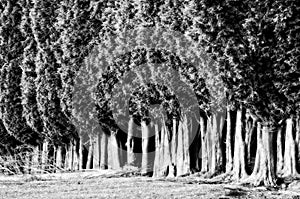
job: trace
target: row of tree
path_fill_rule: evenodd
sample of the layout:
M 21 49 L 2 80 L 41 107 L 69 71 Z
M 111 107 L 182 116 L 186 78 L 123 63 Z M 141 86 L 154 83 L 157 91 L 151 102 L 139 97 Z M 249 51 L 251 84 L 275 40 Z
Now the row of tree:
M 252 173 L 251 177 L 245 180 L 257 184 L 274 185 L 277 174 L 296 175 L 299 146 L 300 79 L 299 60 L 299 20 L 300 6 L 298 0 L 257 2 L 249 0 L 242 2 L 223 0 L 213 2 L 208 0 L 194 1 L 173 0 L 152 2 L 130 0 L 126 1 L 40 0 L 3 0 L 0 4 L 0 65 L 1 151 L 8 153 L 18 146 L 25 144 L 46 149 L 50 142 L 57 166 L 61 168 L 63 159 L 72 167 L 72 160 L 77 159 L 77 168 L 92 168 L 91 164 L 107 167 L 110 158 L 114 165 L 135 164 L 145 169 L 145 174 L 152 170 L 156 176 L 162 170 L 163 175 L 184 175 L 189 170 L 201 171 L 212 176 L 224 171 L 237 179 L 246 179 L 247 174 Z M 162 110 L 150 110 L 152 105 L 161 103 L 168 113 L 161 118 Z M 128 107 L 117 101 L 118 97 L 130 101 L 128 115 Z M 134 151 L 142 152 L 142 160 L 135 162 Z M 89 143 L 88 158 L 83 154 L 86 139 Z M 151 145 L 155 150 L 152 164 L 149 157 Z M 137 131 L 131 130 L 135 121 L 140 126 Z M 196 104 L 186 100 L 195 97 Z M 112 144 L 107 143 L 107 134 Z M 279 145 L 274 151 L 274 143 Z M 255 156 L 255 163 L 250 162 Z M 190 111 L 197 114 L 191 116 Z

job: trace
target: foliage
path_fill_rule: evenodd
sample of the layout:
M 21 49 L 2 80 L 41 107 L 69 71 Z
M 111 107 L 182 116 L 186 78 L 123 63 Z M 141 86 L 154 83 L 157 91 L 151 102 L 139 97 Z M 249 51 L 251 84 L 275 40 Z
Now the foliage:
M 22 1 L 22 20 L 20 28 L 22 32 L 22 36 L 25 38 L 23 43 L 24 47 L 24 51 L 23 54 L 21 68 L 22 66 L 22 77 L 21 82 L 22 92 L 22 96 L 23 114 L 25 118 L 28 125 L 35 131 L 40 134 L 44 133 L 43 132 L 43 124 L 38 108 L 36 97 L 37 96 L 35 82 L 37 76 L 36 71 L 35 57 L 37 52 L 37 45 L 34 39 L 34 36 L 31 29 L 31 25 L 30 10 L 33 6 L 30 1 L 26 0 L 27 1 Z
M 23 110 L 21 102 L 21 90 L 20 86 L 22 71 L 19 65 L 23 51 L 22 45 L 23 37 L 20 30 L 20 23 L 22 15 L 22 9 L 15 1 L 5 1 L 0 4 L 2 9 L 1 16 L 1 34 L 1 101 L 1 108 L 2 120 L 7 132 L 21 142 L 35 145 L 39 144 L 41 138 L 39 134 L 33 131 L 27 124 L 22 114 Z
M 47 1 L 35 0 L 33 8 L 30 13 L 32 22 L 32 31 L 37 45 L 38 51 L 35 59 L 37 78 L 35 82 L 36 83 L 38 108 L 43 122 L 45 134 L 56 144 L 69 143 L 69 140 L 77 136 L 76 132 L 68 119 L 62 111 L 60 104 L 60 93 L 62 86 L 61 78 L 58 72 L 60 65 L 57 61 L 56 57 L 56 53 L 62 52 L 57 42 L 59 35 L 54 26 L 57 15 L 57 7 L 60 1 Z
M 221 1 L 216 1 L 202 0 L 200 1 L 195 1 L 193 9 L 194 20 L 193 25 L 198 32 L 195 33 L 203 46 L 206 46 L 206 51 L 212 54 L 217 61 L 219 70 L 222 72 L 223 78 L 226 83 L 231 99 L 247 106 L 265 122 L 275 123 L 293 113 L 296 100 L 299 89 L 291 91 L 295 88 L 299 88 L 299 72 L 296 71 L 299 64 L 299 36 L 297 22 L 299 23 L 299 2 L 291 0 L 289 1 L 231 1 L 227 0 Z

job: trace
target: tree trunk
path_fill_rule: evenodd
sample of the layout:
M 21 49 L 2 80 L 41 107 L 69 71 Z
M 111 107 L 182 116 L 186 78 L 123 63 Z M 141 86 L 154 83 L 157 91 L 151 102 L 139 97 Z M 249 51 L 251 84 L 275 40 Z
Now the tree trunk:
M 168 137 L 168 130 L 165 125 L 165 124 L 164 120 L 162 123 L 161 134 L 160 152 L 160 161 L 159 166 L 160 164 L 159 171 L 159 175 L 160 177 L 164 177 L 168 175 L 169 170 L 169 166 L 171 163 L 170 148 L 169 144 L 170 144 Z
M 73 169 L 76 171 L 80 170 L 79 167 L 79 163 L 80 165 L 79 160 L 80 162 L 79 151 L 79 147 L 80 141 L 79 139 L 77 140 L 78 139 L 74 140 L 73 149 Z
M 63 166 L 62 161 L 63 161 L 62 158 L 62 146 L 58 146 L 56 152 L 56 166 L 58 170 L 61 170 Z
M 229 106 L 227 106 L 227 121 L 226 119 L 227 125 L 226 142 L 226 173 L 232 172 L 233 166 L 232 150 L 231 139 L 231 135 L 232 137 L 231 130 L 232 132 L 231 123 L 231 115 Z
M 40 148 L 39 146 L 35 146 L 33 149 L 32 162 L 32 172 L 31 172 L 32 174 L 37 173 L 37 172 L 39 168 L 40 163 L 39 162 L 40 152 Z
M 84 168 L 84 158 L 83 154 L 84 148 L 83 141 L 83 137 L 80 133 L 79 138 L 79 152 L 78 157 L 79 155 L 79 161 L 78 159 L 79 163 L 79 170 L 85 169 Z
M 245 143 L 243 139 L 242 132 L 243 134 L 242 117 L 242 109 L 241 107 L 238 111 L 237 109 L 236 123 L 235 136 L 234 151 L 233 174 L 235 179 L 237 180 L 245 178 L 248 176 L 246 172 L 246 168 L 245 147 Z
M 251 163 L 251 144 L 254 131 L 255 130 L 256 120 L 251 118 L 250 114 L 248 113 L 251 111 L 247 110 L 246 115 L 246 119 L 245 123 L 246 129 L 245 142 L 247 150 L 246 152 L 247 156 L 247 162 L 249 166 Z
M 44 140 L 43 144 L 42 157 L 41 156 L 42 169 L 44 172 L 47 168 L 48 170 L 48 152 L 49 154 L 48 145 L 49 144 L 48 140 Z
M 24 160 L 23 170 L 24 174 L 30 174 L 31 160 L 30 162 L 31 157 L 30 156 L 30 151 L 29 153 L 28 151 L 24 153 L 24 157 L 25 155 Z
M 91 135 L 90 136 L 89 143 L 88 156 L 86 165 L 86 169 L 92 169 L 93 153 L 94 145 L 93 147 L 94 143 Z
M 218 129 L 218 135 L 217 137 L 218 141 L 216 147 L 217 145 L 217 170 L 218 172 L 222 171 L 223 167 L 223 155 L 222 150 L 225 150 L 222 147 L 223 131 L 225 120 L 225 116 L 224 118 L 223 113 L 218 113 L 219 122 Z
M 181 176 L 186 175 L 190 173 L 190 154 L 189 150 L 190 144 L 190 137 L 191 133 L 189 129 L 187 117 L 185 114 L 184 121 L 182 126 L 183 130 L 182 128 L 183 135 L 182 133 L 183 147 L 183 164 L 182 169 L 178 176 Z
M 211 131 L 210 130 L 211 134 L 211 156 L 210 171 L 209 171 L 211 175 L 214 175 L 217 171 L 217 148 L 218 140 L 217 123 L 217 118 L 216 114 L 213 114 L 209 120 Z
M 296 120 L 296 140 L 297 150 L 298 154 L 297 152 L 298 165 L 298 169 L 300 169 L 299 167 L 300 163 L 300 115 L 297 115 Z M 300 172 L 299 170 L 298 172 Z
M 161 163 L 162 159 L 163 158 L 161 158 L 163 154 L 161 152 L 161 139 L 159 129 L 159 127 L 157 123 L 155 123 L 155 156 L 153 172 L 153 177 L 160 177 L 160 171 L 162 167 Z
M 67 166 L 66 167 L 67 170 L 72 171 L 74 170 L 73 166 L 74 160 L 74 154 L 73 147 L 73 143 L 71 140 L 69 144 L 67 147 L 68 158 L 66 162 Z
M 277 157 L 276 172 L 279 176 L 281 171 L 282 173 L 283 168 L 283 157 L 282 142 L 282 129 L 281 127 L 278 131 L 277 136 Z
M 141 171 L 142 175 L 149 175 L 149 174 L 152 170 L 151 165 L 150 167 L 149 154 L 149 144 L 150 132 L 149 125 L 146 124 L 146 121 L 142 120 L 141 122 L 142 132 L 142 169 Z
M 255 166 L 252 174 L 248 180 L 248 181 L 256 186 L 262 185 L 269 186 L 276 186 L 276 177 L 275 173 L 274 156 L 273 145 L 274 131 L 275 133 L 274 128 L 271 127 L 267 125 L 264 125 L 262 131 L 259 129 L 258 130 L 257 150 L 256 155 Z M 259 128 L 260 128 L 260 123 L 258 123 Z
M 134 125 L 134 121 L 133 116 L 130 116 L 129 122 L 128 125 L 127 144 L 126 142 L 127 150 L 127 165 L 132 166 L 136 165 L 135 164 L 136 159 L 133 149 L 134 151 L 134 134 L 133 130 L 134 131 L 133 127 Z
M 170 148 L 170 159 L 169 172 L 168 177 L 175 177 L 176 175 L 176 166 L 177 156 L 178 138 L 177 126 L 177 122 L 176 118 L 173 118 L 172 123 L 173 124 L 172 129 L 172 137 L 171 142 L 169 146 Z
M 208 144 L 206 128 L 205 121 L 203 116 L 201 116 L 200 119 L 201 138 L 201 173 L 205 173 L 208 172 L 208 147 L 207 149 Z
M 296 144 L 293 137 L 293 118 L 290 118 L 286 120 L 286 128 L 285 141 L 284 160 L 283 170 L 279 173 L 284 177 L 288 177 L 289 176 L 294 177 L 298 177 L 299 175 L 296 169 Z
M 120 152 L 117 137 L 117 132 L 112 132 L 109 139 L 110 139 L 110 143 L 108 147 L 109 152 L 108 161 L 110 164 L 112 169 L 117 169 L 117 170 L 121 168 Z
M 101 138 L 101 153 L 100 157 L 101 155 L 100 168 L 103 169 L 107 169 L 108 167 L 108 138 L 107 133 L 106 135 L 103 131 Z
M 100 139 L 100 133 L 97 133 L 94 137 L 93 153 L 93 169 L 100 169 L 100 158 L 101 152 L 100 145 L 101 139 L 100 141 L 101 137 Z

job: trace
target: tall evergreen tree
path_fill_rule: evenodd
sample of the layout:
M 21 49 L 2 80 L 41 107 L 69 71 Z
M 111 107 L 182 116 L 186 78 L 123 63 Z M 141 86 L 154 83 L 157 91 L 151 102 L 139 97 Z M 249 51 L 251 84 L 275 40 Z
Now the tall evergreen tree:
M 197 36 L 207 51 L 212 54 L 219 64 L 219 71 L 223 73 L 223 78 L 227 85 L 228 90 L 233 99 L 249 108 L 261 121 L 263 125 L 263 140 L 266 147 L 262 148 L 258 147 L 257 156 L 261 161 L 265 161 L 263 166 L 259 167 L 259 172 L 254 174 L 254 184 L 275 185 L 274 163 L 272 147 L 272 137 L 280 121 L 290 116 L 296 103 L 289 99 L 295 99 L 296 93 L 289 97 L 286 91 L 291 89 L 283 89 L 284 87 L 293 88 L 290 86 L 299 84 L 299 73 L 296 71 L 299 64 L 299 36 L 297 32 L 297 25 L 292 25 L 299 22 L 299 2 L 294 0 L 286 1 L 266 1 L 262 2 L 254 1 L 212 1 L 205 0 L 201 1 L 194 1 L 194 27 L 199 30 Z M 285 77 L 287 73 L 296 78 Z
M 12 135 L 18 140 L 24 143 L 35 145 L 39 144 L 41 138 L 39 134 L 33 131 L 27 124 L 25 119 L 22 114 L 23 110 L 21 98 L 21 82 L 22 70 L 20 66 L 22 58 L 24 37 L 23 37 L 20 29 L 20 25 L 22 14 L 22 9 L 18 2 L 8 0 L 1 2 L 1 31 L 0 35 L 1 39 L 1 111 L 3 123 L 8 133 Z
M 30 14 L 32 22 L 32 30 L 37 46 L 38 51 L 35 58 L 37 78 L 35 84 L 37 91 L 37 97 L 38 109 L 41 115 L 43 121 L 45 134 L 51 139 L 55 141 L 55 144 L 68 143 L 70 139 L 77 135 L 70 121 L 63 113 L 60 103 L 60 94 L 62 87 L 62 82 L 58 71 L 61 66 L 56 59 L 56 54 L 61 53 L 61 49 L 57 42 L 59 37 L 59 32 L 57 32 L 54 26 L 58 12 L 58 6 L 60 2 L 59 0 L 55 1 L 47 1 L 35 0 L 33 8 L 31 10 Z
M 22 20 L 21 25 L 22 34 L 25 39 L 23 45 L 24 45 L 24 49 L 21 66 L 23 70 L 22 75 L 21 85 L 22 85 L 23 114 L 29 126 L 38 133 L 43 134 L 43 124 L 38 108 L 36 97 L 37 96 L 35 82 L 37 76 L 36 71 L 35 57 L 37 52 L 37 47 L 31 27 L 30 9 L 32 8 L 33 4 L 27 0 L 23 0 L 21 5 L 23 10 Z

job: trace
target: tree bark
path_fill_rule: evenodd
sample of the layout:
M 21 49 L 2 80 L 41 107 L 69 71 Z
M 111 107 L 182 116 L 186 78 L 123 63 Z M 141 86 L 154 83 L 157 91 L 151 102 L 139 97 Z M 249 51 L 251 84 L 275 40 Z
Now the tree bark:
M 146 121 L 142 120 L 141 122 L 142 132 L 142 172 L 141 170 L 142 175 L 149 175 L 149 174 L 152 170 L 151 165 L 150 167 L 149 154 L 149 144 L 150 132 L 149 125 L 146 124 Z
M 165 127 L 165 123 L 163 120 L 161 131 L 161 140 L 160 151 L 161 156 L 160 161 L 161 159 L 160 166 L 160 172 L 159 170 L 160 176 L 167 176 L 169 171 L 169 167 L 171 163 L 170 148 L 170 144 L 168 136 L 168 130 L 166 126 Z
M 88 156 L 86 165 L 86 169 L 92 169 L 93 153 L 94 145 L 93 147 L 94 143 L 93 140 L 91 135 L 90 134 L 89 143 Z
M 184 121 L 182 126 L 183 130 L 182 128 L 183 135 L 182 133 L 183 147 L 183 164 L 181 172 L 176 176 L 181 176 L 186 175 L 190 173 L 190 154 L 189 150 L 190 144 L 190 137 L 191 133 L 188 124 L 187 116 L 185 114 Z
M 286 120 L 286 128 L 285 141 L 284 160 L 283 169 L 280 173 L 281 176 L 284 177 L 298 177 L 299 175 L 296 169 L 297 160 L 296 159 L 296 145 L 295 141 L 293 137 L 293 118 L 290 118 Z
M 300 115 L 297 115 L 296 120 L 296 140 L 297 150 L 298 154 L 297 152 L 298 165 L 298 169 L 300 169 L 299 167 L 300 163 Z M 300 172 L 300 170 L 297 171 Z
M 49 152 L 48 147 L 49 143 L 48 140 L 44 140 L 43 145 L 42 155 L 41 159 L 42 167 L 41 167 L 44 172 L 47 168 L 48 170 L 48 154 Z
M 79 152 L 78 157 L 79 155 L 79 161 L 78 159 L 79 163 L 79 170 L 83 170 L 84 168 L 84 159 L 83 154 L 84 148 L 83 141 L 83 137 L 80 133 L 79 138 Z
M 117 170 L 121 168 L 120 152 L 117 137 L 117 132 L 112 132 L 109 138 L 110 139 L 110 143 L 108 147 L 109 152 L 108 161 L 110 164 L 112 169 L 117 169 Z
M 256 158 L 255 162 L 255 166 L 253 172 L 248 180 L 250 183 L 255 185 L 256 186 L 262 185 L 267 186 L 276 186 L 276 177 L 274 159 L 273 143 L 274 133 L 276 129 L 274 127 L 270 127 L 267 123 L 263 127 L 262 132 L 259 128 L 258 131 L 258 136 Z M 258 123 L 258 127 L 260 128 L 260 123 Z
M 225 116 L 224 118 L 223 113 L 218 113 L 219 122 L 218 125 L 218 135 L 217 137 L 218 141 L 216 147 L 217 145 L 217 172 L 218 172 L 222 171 L 223 167 L 223 155 L 222 150 L 225 150 L 223 149 L 222 148 L 222 142 L 221 144 L 223 137 L 223 130 L 225 122 Z
M 134 125 L 134 121 L 133 116 L 130 116 L 129 122 L 128 125 L 127 144 L 126 142 L 127 150 L 127 165 L 131 166 L 135 166 L 135 164 L 136 158 L 133 150 L 134 150 L 134 131 L 133 127 Z
M 232 149 L 231 140 L 232 135 L 231 130 L 232 132 L 231 123 L 231 111 L 229 106 L 227 106 L 227 116 L 226 120 L 227 124 L 226 143 L 226 173 L 228 173 L 232 171 L 233 167 Z
M 100 164 L 100 168 L 103 169 L 107 169 L 108 167 L 108 138 L 107 133 L 106 135 L 103 131 L 102 133 L 101 140 L 101 153 L 100 157 L 101 159 Z
M 63 166 L 62 162 L 63 164 L 62 153 L 62 146 L 57 146 L 56 155 L 56 168 L 57 166 L 58 170 L 61 170 Z
M 33 149 L 32 162 L 32 172 L 31 172 L 32 174 L 37 173 L 37 172 L 39 168 L 40 162 L 39 163 L 40 152 L 40 148 L 39 146 L 35 146 Z
M 163 154 L 161 152 L 161 139 L 159 129 L 159 127 L 157 123 L 155 123 L 155 156 L 153 172 L 153 177 L 160 177 L 160 171 L 162 167 L 161 162 L 162 161 L 161 158 Z
M 248 113 L 251 111 L 247 110 L 246 113 L 246 122 L 245 120 L 246 126 L 246 130 L 245 143 L 247 150 L 246 152 L 247 156 L 247 162 L 249 166 L 251 163 L 251 145 L 253 134 L 255 129 L 256 121 L 256 120 L 250 117 L 252 116 Z
M 209 171 L 211 175 L 214 175 L 216 173 L 217 169 L 217 148 L 218 140 L 217 123 L 217 118 L 216 114 L 213 114 L 209 120 L 210 121 L 211 135 L 211 144 L 212 142 L 211 149 L 211 158 L 210 171 Z
M 281 173 L 283 169 L 283 161 L 284 163 L 283 157 L 282 140 L 282 128 L 279 128 L 277 135 L 277 158 L 276 171 L 277 175 L 280 175 L 280 171 Z
M 168 177 L 175 177 L 176 175 L 176 168 L 177 156 L 178 138 L 177 126 L 177 122 L 176 118 L 173 118 L 172 123 L 172 137 L 170 145 L 169 144 L 170 150 L 170 159 L 169 172 Z
M 204 173 L 208 172 L 208 159 L 207 136 L 205 120 L 203 116 L 200 116 L 200 124 L 201 142 L 201 173 Z
M 237 110 L 236 123 L 235 137 L 234 150 L 233 174 L 235 179 L 237 180 L 245 178 L 248 176 L 246 172 L 246 168 L 245 147 L 245 143 L 243 139 L 242 132 L 243 134 L 242 117 L 242 108 L 241 108 Z
M 97 133 L 94 137 L 93 153 L 93 169 L 100 169 L 100 158 L 101 152 L 100 145 L 101 139 L 100 141 L 101 137 L 100 139 L 100 133 Z

